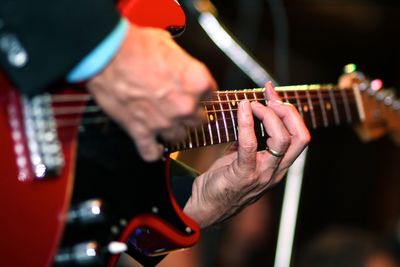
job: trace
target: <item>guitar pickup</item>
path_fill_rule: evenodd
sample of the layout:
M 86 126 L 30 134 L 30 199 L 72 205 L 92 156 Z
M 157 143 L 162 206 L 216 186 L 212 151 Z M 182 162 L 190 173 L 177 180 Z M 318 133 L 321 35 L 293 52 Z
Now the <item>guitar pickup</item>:
M 29 98 L 24 96 L 22 98 L 23 121 L 25 128 L 25 132 L 29 154 L 30 161 L 32 165 L 34 175 L 36 179 L 41 179 L 59 175 L 64 165 L 64 160 L 62 151 L 57 132 L 57 126 L 53 112 L 51 94 L 44 94 Z

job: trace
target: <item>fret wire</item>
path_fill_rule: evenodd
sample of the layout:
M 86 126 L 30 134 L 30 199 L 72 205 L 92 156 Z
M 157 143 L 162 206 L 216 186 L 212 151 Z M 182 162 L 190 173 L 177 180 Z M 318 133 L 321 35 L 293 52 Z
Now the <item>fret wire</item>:
M 239 101 L 238 96 L 236 92 L 235 92 L 234 96 L 235 96 L 237 102 L 236 103 L 237 107 L 239 105 L 240 99 Z M 236 125 L 238 134 L 239 136 L 239 130 L 238 125 Z M 237 140 L 239 140 L 238 138 Z
M 227 138 L 227 142 L 231 141 L 229 140 L 228 131 L 227 127 L 226 122 L 225 112 L 223 110 L 222 114 L 224 124 L 225 128 L 225 132 L 228 139 Z M 218 96 L 218 100 L 220 101 L 219 105 L 220 104 L 221 111 L 222 110 L 224 109 L 222 105 L 221 99 L 219 94 L 216 96 Z
M 183 144 L 183 149 L 186 149 L 187 147 L 185 140 L 185 139 L 181 141 L 182 146 Z
M 215 118 L 214 117 L 215 122 L 215 126 L 217 130 L 217 132 L 218 142 L 221 143 L 221 138 L 219 125 L 218 120 L 218 118 L 214 104 L 212 106 L 214 112 Z
M 239 101 L 238 96 L 236 92 L 235 91 L 235 95 L 234 93 L 237 103 L 238 105 L 240 101 L 240 99 Z
M 328 118 L 326 112 L 324 102 L 322 97 L 321 92 L 320 90 L 317 90 L 317 92 L 320 104 L 322 114 L 323 118 L 324 126 L 327 127 L 329 126 Z
M 198 135 L 197 128 L 194 128 L 194 132 L 195 136 L 196 144 L 197 147 L 201 147 L 200 146 Z
M 205 126 L 201 125 L 201 128 L 203 140 L 203 146 L 206 146 L 207 145 L 206 140 L 206 136 L 205 132 L 204 127 Z
M 302 118 L 303 117 L 304 119 L 304 114 L 302 109 L 302 105 L 300 101 L 299 96 L 297 91 L 294 91 L 296 102 L 297 100 L 298 110 Z
M 349 125 L 352 121 L 352 118 L 349 106 L 348 100 L 344 90 L 341 90 L 341 94 L 343 99 L 345 111 L 346 116 L 348 124 L 349 122 Z
M 333 94 L 332 90 L 328 90 L 328 91 L 332 105 L 334 114 L 334 117 L 336 125 L 339 125 L 340 124 L 340 120 L 337 106 L 335 98 Z
M 290 103 L 289 98 L 287 92 L 288 91 L 283 91 L 284 99 L 285 97 L 285 102 Z
M 262 122 L 259 123 L 261 134 L 261 136 L 264 137 L 265 135 L 264 131 L 264 127 L 262 123 Z M 257 101 L 258 99 L 257 95 L 256 94 L 254 90 L 253 93 L 253 97 L 255 98 L 253 99 Z
M 188 137 L 189 141 L 189 148 L 193 148 L 193 146 L 191 136 L 191 132 L 189 128 L 190 127 L 186 127 L 186 133 Z
M 231 119 L 234 126 L 233 131 L 234 129 L 234 134 L 235 140 L 238 140 L 237 133 L 237 131 L 234 117 L 232 109 L 231 102 L 228 96 L 228 94 L 225 94 L 226 97 L 228 101 L 229 111 L 231 115 Z
M 361 121 L 361 116 L 357 99 L 357 95 L 355 94 L 359 93 L 355 91 L 355 90 L 359 91 L 355 88 L 352 90 L 346 91 L 347 98 L 350 99 L 350 102 L 354 101 L 354 105 L 353 103 L 351 103 L 350 108 L 351 113 L 354 120 L 357 121 Z
M 209 116 L 207 115 L 208 127 L 209 133 L 211 140 L 211 145 L 212 145 L 214 144 L 213 139 L 212 130 L 211 132 L 211 127 L 210 123 Z M 206 113 L 207 114 L 208 114 L 207 108 L 204 104 L 204 106 Z
M 312 103 L 310 98 L 310 94 L 308 90 L 306 90 L 307 102 L 308 103 L 311 116 L 312 126 L 315 129 L 317 127 L 315 118 L 314 107 L 313 103 Z
M 247 93 L 247 90 L 245 88 L 243 95 L 244 93 L 244 99 L 248 100 L 247 95 L 246 91 Z

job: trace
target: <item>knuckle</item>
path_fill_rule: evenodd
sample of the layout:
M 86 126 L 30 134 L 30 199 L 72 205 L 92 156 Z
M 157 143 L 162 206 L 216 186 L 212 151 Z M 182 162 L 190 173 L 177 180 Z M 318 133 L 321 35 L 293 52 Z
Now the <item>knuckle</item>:
M 308 145 L 311 140 L 311 135 L 309 131 L 307 129 L 304 133 L 299 136 L 299 140 L 300 144 L 304 146 Z
M 194 88 L 195 92 L 202 94 L 205 92 L 209 91 L 210 89 L 214 87 L 214 83 L 210 73 L 208 69 L 204 63 L 197 61 L 191 67 L 189 73 L 188 72 L 189 78 L 189 80 Z
M 197 107 L 194 100 L 190 100 L 192 101 L 187 101 L 186 103 L 182 103 L 179 107 L 180 112 L 179 113 L 180 115 L 185 116 L 189 116 L 193 115 L 197 111 Z
M 277 137 L 277 141 L 280 145 L 284 147 L 288 147 L 290 145 L 291 141 L 291 137 L 287 133 L 283 133 Z
M 257 142 L 256 142 L 252 140 L 247 140 L 244 142 L 242 142 L 241 146 L 240 144 L 242 151 L 244 151 L 246 153 L 255 153 L 257 150 Z
M 165 119 L 161 120 L 157 123 L 157 128 L 161 130 L 169 129 L 172 128 L 172 124 L 171 120 Z

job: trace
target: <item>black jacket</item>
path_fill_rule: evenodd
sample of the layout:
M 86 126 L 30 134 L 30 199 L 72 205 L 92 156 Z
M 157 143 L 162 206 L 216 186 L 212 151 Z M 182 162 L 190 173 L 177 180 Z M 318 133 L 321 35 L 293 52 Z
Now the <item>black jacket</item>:
M 18 89 L 27 94 L 34 94 L 44 91 L 55 82 L 61 79 L 114 28 L 119 20 L 119 15 L 112 0 L 0 0 L 0 61 L 1 67 Z

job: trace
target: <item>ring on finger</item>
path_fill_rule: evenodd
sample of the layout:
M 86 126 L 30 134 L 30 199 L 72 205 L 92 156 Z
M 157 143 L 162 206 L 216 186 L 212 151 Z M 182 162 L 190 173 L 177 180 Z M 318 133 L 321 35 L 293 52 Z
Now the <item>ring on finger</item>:
M 284 156 L 285 154 L 284 152 L 280 152 L 269 147 L 265 147 L 267 148 L 265 150 L 272 155 L 279 158 Z

